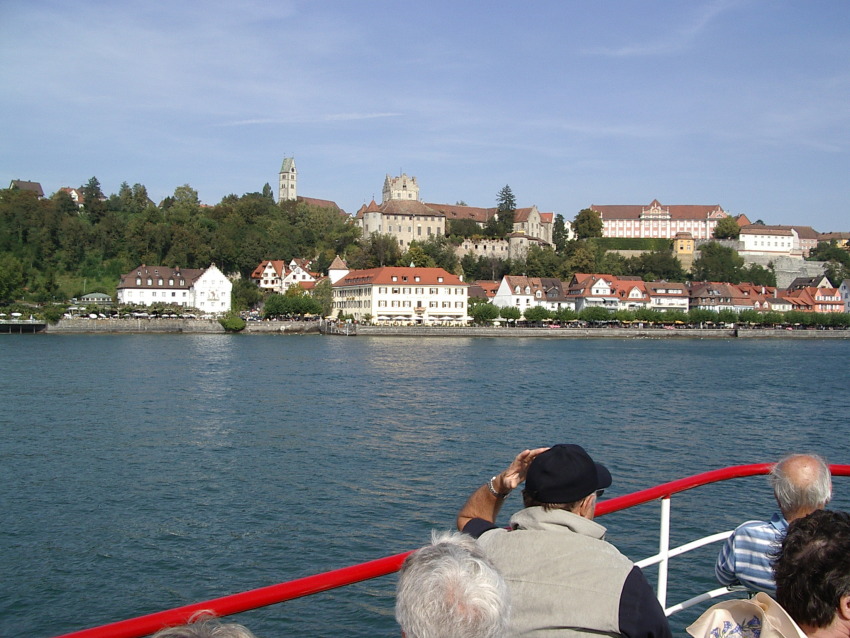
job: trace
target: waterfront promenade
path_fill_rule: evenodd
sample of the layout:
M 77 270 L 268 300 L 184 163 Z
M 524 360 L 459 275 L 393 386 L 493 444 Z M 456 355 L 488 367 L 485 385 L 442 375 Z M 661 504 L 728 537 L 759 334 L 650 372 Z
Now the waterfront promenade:
M 446 337 L 528 338 L 561 339 L 577 338 L 654 339 L 768 338 L 815 339 L 850 339 L 850 330 L 771 329 L 751 328 L 644 328 L 588 327 L 552 328 L 415 326 L 376 326 L 356 325 L 356 336 Z M 69 334 L 92 333 L 96 334 L 161 333 L 218 334 L 226 332 L 216 320 L 182 319 L 81 319 L 64 319 L 53 325 L 48 325 L 44 331 L 49 334 Z M 277 334 L 296 335 L 320 333 L 320 321 L 263 321 L 249 322 L 240 334 Z

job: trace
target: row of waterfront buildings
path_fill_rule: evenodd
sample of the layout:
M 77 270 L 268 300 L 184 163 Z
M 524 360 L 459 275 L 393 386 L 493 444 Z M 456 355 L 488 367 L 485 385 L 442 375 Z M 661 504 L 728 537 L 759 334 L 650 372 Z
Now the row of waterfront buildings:
M 577 273 L 568 281 L 544 277 L 506 276 L 499 282 L 483 281 L 469 282 L 440 268 L 386 267 L 351 271 L 338 256 L 332 263 L 326 276 L 310 270 L 310 260 L 294 259 L 289 262 L 263 261 L 251 275 L 261 289 L 283 293 L 294 285 L 309 294 L 320 280 L 327 279 L 331 285 L 334 316 L 344 315 L 359 321 L 428 325 L 443 324 L 463 324 L 469 321 L 469 299 L 475 297 L 501 307 L 514 307 L 523 312 L 536 306 L 555 312 L 566 309 L 579 312 L 587 308 L 603 308 L 609 311 L 647 309 L 665 312 L 691 310 L 781 312 L 795 311 L 826 313 L 850 311 L 850 279 L 835 288 L 825 276 L 797 279 L 787 289 L 743 283 L 707 282 L 676 283 L 663 281 L 645 282 L 637 277 L 619 277 L 605 274 Z M 204 314 L 217 315 L 229 312 L 232 283 L 214 264 L 206 269 L 185 269 L 143 265 L 121 277 L 117 293 L 118 303 L 148 306 L 159 303 L 197 309 Z

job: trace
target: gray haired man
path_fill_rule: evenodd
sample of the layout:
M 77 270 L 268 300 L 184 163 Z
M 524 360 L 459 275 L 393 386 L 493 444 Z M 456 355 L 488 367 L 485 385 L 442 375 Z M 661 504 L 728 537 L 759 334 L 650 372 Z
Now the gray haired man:
M 769 480 L 781 512 L 776 512 L 769 521 L 749 521 L 736 528 L 720 550 L 714 571 L 719 582 L 725 585 L 742 585 L 752 591 L 762 591 L 775 597 L 775 585 L 772 561 L 786 533 L 790 522 L 824 508 L 831 498 L 832 490 L 830 470 L 825 461 L 817 455 L 794 454 L 781 459 L 771 470 Z
M 507 634 L 509 611 L 509 593 L 505 582 L 471 537 L 462 533 L 432 534 L 432 542 L 407 557 L 401 569 L 396 596 L 396 618 L 406 638 L 504 638 Z

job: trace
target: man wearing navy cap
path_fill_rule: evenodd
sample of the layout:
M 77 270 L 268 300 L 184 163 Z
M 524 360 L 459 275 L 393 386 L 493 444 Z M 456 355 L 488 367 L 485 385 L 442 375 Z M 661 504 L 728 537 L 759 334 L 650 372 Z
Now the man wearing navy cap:
M 606 528 L 593 521 L 597 497 L 612 483 L 611 473 L 602 465 L 594 462 L 585 450 L 577 445 L 560 444 L 521 452 L 505 471 L 495 476 L 470 496 L 457 517 L 458 529 L 475 537 L 509 584 L 512 600 L 511 636 L 558 636 L 607 635 L 633 638 L 668 637 L 672 635 L 663 611 L 641 570 L 604 539 Z M 510 529 L 498 529 L 494 521 L 506 497 L 524 480 L 524 508 L 510 518 Z

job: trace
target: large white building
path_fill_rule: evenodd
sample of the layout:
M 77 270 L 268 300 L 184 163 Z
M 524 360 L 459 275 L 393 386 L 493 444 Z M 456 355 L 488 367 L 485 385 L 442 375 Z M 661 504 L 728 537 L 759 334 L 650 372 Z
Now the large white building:
M 603 237 L 643 238 L 674 238 L 677 233 L 688 232 L 696 239 L 710 239 L 719 220 L 730 215 L 718 205 L 674 205 L 664 206 L 656 198 L 648 206 L 636 205 L 591 205 L 590 208 L 600 214 L 603 225 Z
M 129 273 L 122 275 L 117 290 L 117 303 L 144 306 L 156 304 L 174 304 L 182 307 L 193 308 L 208 314 L 221 314 L 230 312 L 232 283 L 213 263 L 207 269 L 185 269 L 160 266 L 148 266 L 143 264 Z
M 386 175 L 382 193 L 382 201 L 379 205 L 373 200 L 359 209 L 354 218 L 366 236 L 377 233 L 393 236 L 404 250 L 414 241 L 426 241 L 430 238 L 446 235 L 448 221 L 468 220 L 473 222 L 483 230 L 492 219 L 498 219 L 499 213 L 497 208 L 482 208 L 456 204 L 423 203 L 420 199 L 420 189 L 415 177 L 409 177 L 404 173 L 396 178 Z M 478 256 L 506 258 L 524 258 L 530 245 L 547 246 L 553 244 L 554 212 L 539 212 L 536 206 L 516 209 L 514 213 L 513 231 L 508 238 L 472 240 L 467 241 L 456 251 L 460 257 L 470 252 Z M 566 222 L 565 229 L 570 239 L 571 226 Z
M 393 323 L 412 324 L 455 324 L 468 322 L 467 309 L 468 285 L 457 276 L 449 273 L 441 268 L 381 267 L 372 269 L 350 271 L 333 284 L 333 305 L 335 314 L 351 315 L 356 321 L 365 321 L 367 316 L 377 324 Z
M 799 235 L 795 229 L 787 226 L 783 227 L 760 225 L 750 225 L 741 228 L 739 238 L 743 248 L 737 252 L 743 255 L 802 257 L 802 252 Z

